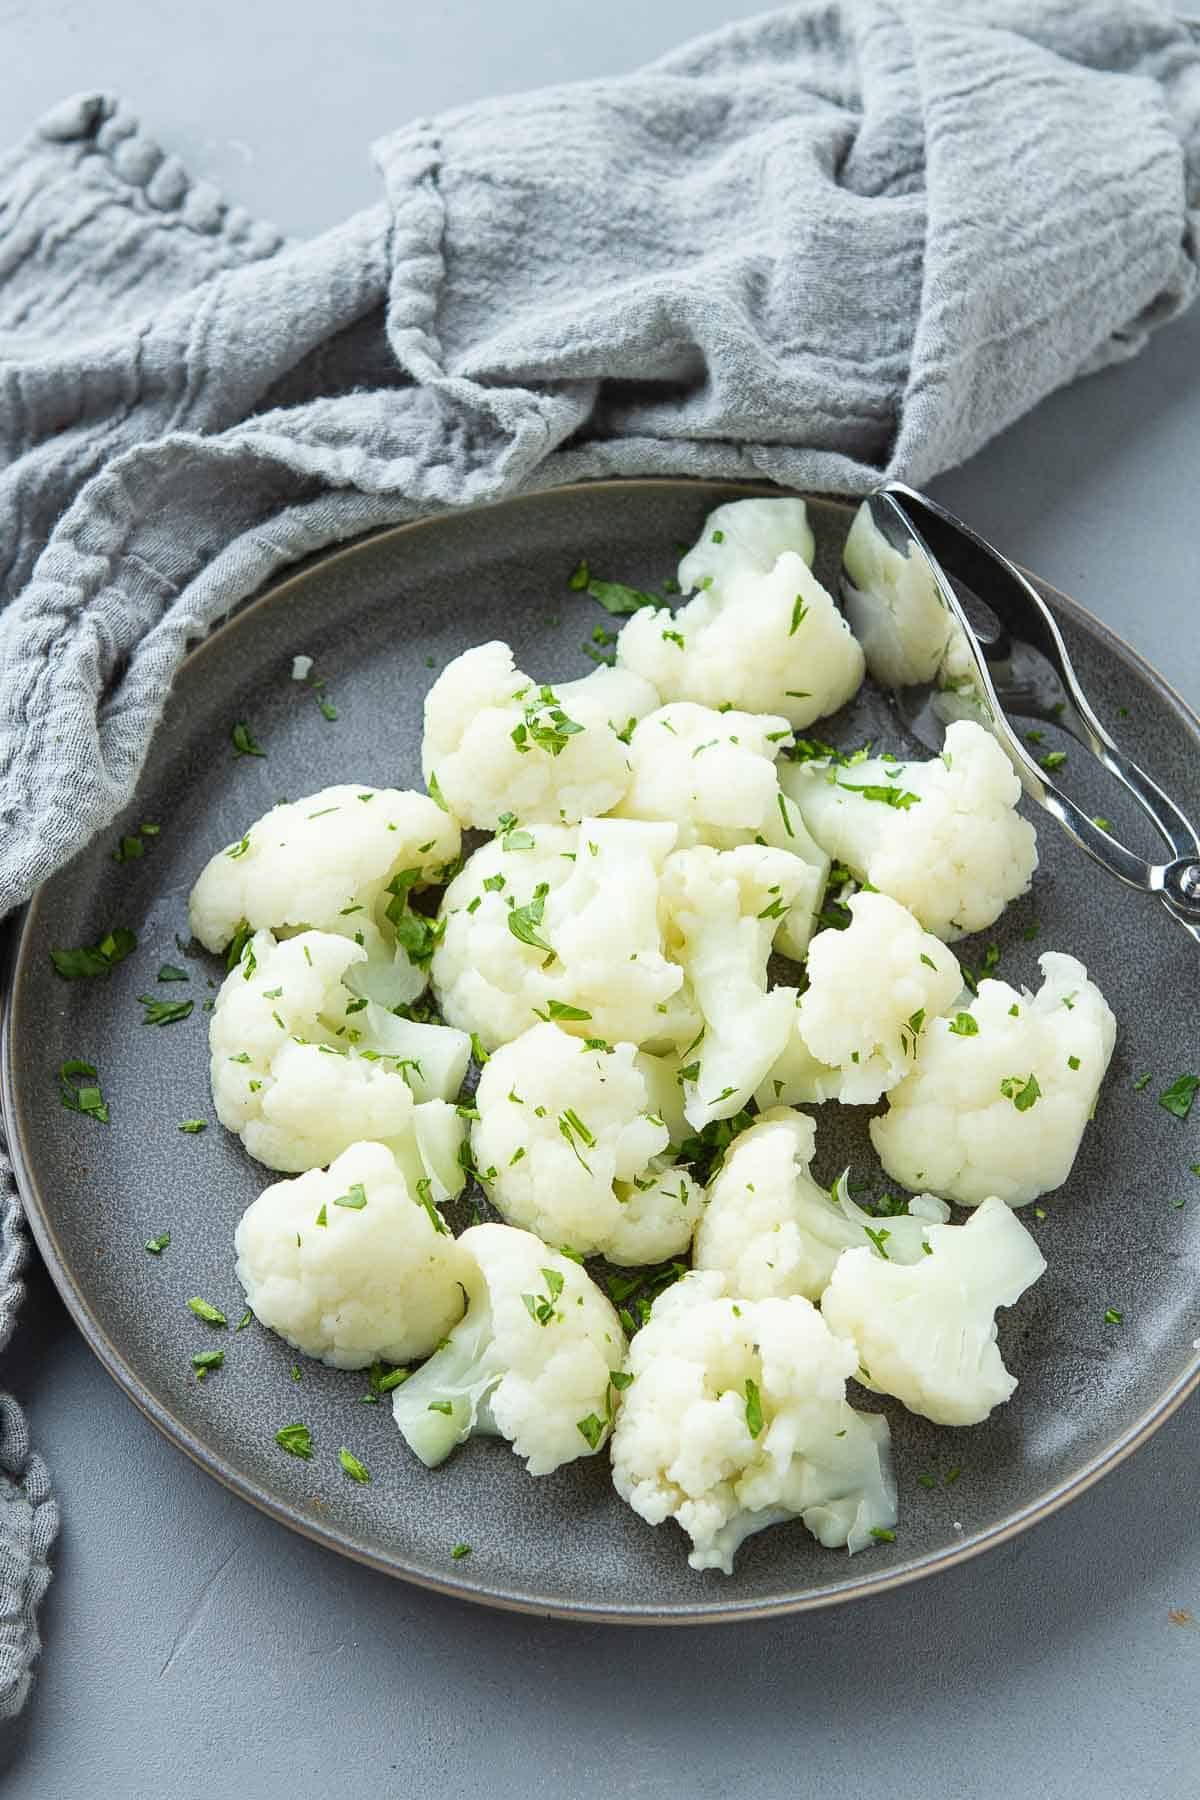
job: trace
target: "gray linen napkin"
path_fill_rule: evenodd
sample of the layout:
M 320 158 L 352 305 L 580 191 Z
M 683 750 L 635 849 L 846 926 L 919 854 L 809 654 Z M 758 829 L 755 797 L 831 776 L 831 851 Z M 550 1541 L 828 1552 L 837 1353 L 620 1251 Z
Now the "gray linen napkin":
M 770 477 L 790 485 L 855 493 L 889 472 L 920 482 L 971 453 L 1049 391 L 1135 350 L 1194 294 L 1200 63 L 1195 32 L 1163 6 L 1055 0 L 847 0 L 803 5 L 721 31 L 627 78 L 561 87 L 416 121 L 375 146 L 383 200 L 315 241 L 287 245 L 155 147 L 117 101 L 95 94 L 68 101 L 0 164 L 0 807 L 0 914 L 20 901 L 112 818 L 130 794 L 185 647 L 289 561 L 369 528 L 579 477 L 662 473 Z M 15 1712 L 26 1694 L 57 1511 L 16 1407 L 0 1401 L 0 1712 Z M 19 1213 L 7 1167 L 1 1167 L 0 1345 L 8 1339 L 20 1297 Z

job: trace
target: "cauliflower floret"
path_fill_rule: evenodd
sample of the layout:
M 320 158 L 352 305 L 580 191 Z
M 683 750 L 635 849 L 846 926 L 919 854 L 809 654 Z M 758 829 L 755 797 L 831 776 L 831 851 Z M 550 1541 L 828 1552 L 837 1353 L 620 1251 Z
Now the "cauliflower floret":
M 809 945 L 807 968 L 809 984 L 798 1005 L 796 1025 L 804 1044 L 818 1061 L 840 1071 L 839 1098 L 846 1104 L 870 1104 L 910 1073 L 919 1054 L 926 1021 L 945 1011 L 962 991 L 962 977 L 956 958 L 937 938 L 926 932 L 902 906 L 882 893 L 859 892 L 848 901 L 851 923 L 845 928 L 820 931 Z
M 666 1047 L 695 1029 L 695 1015 L 682 997 L 683 972 L 665 956 L 658 914 L 659 873 L 676 837 L 674 825 L 589 818 L 577 829 L 542 825 L 504 833 L 475 853 L 445 893 L 441 916 L 446 928 L 433 960 L 433 983 L 446 1020 L 476 1034 L 489 1052 L 519 1036 L 554 1007 L 562 1025 L 578 1035 Z
M 488 1174 L 488 1197 L 507 1221 L 585 1256 L 600 1253 L 627 1267 L 661 1261 L 686 1251 L 704 1200 L 704 1191 L 667 1153 L 671 1134 L 657 1107 L 657 1085 L 647 1059 L 628 1042 L 595 1051 L 550 1023 L 541 1023 L 496 1052 L 482 1071 L 475 1100 L 480 1116 L 472 1131 L 474 1162 Z
M 408 892 L 446 879 L 462 848 L 459 827 L 431 798 L 415 792 L 344 785 L 327 788 L 299 801 L 279 804 L 251 826 L 239 842 L 211 857 L 188 900 L 192 932 L 209 951 L 220 950 L 244 928 L 273 930 L 280 935 L 310 928 L 339 934 L 363 946 L 368 953 L 358 977 L 358 988 L 389 1007 L 416 999 L 427 983 L 430 945 L 426 923 L 407 906 Z
M 326 1164 L 356 1141 L 411 1142 L 417 1114 L 425 1118 L 459 1092 L 470 1054 L 470 1038 L 452 1028 L 408 1022 L 352 995 L 343 977 L 366 958 L 366 950 L 343 937 L 313 930 L 278 944 L 270 932 L 256 932 L 219 991 L 210 1024 L 211 1077 L 215 1107 L 221 1123 L 241 1136 L 248 1153 L 271 1168 L 295 1173 Z M 452 1182 L 438 1181 L 443 1190 L 457 1192 L 463 1183 L 460 1170 Z
M 746 1536 L 797 1516 L 823 1545 L 861 1549 L 896 1520 L 888 1425 L 882 1416 L 856 1413 L 845 1399 L 845 1380 L 858 1366 L 853 1346 L 833 1336 L 810 1302 L 800 1297 L 737 1301 L 721 1297 L 721 1276 L 714 1272 L 692 1272 L 656 1299 L 648 1322 L 632 1340 L 626 1371 L 631 1376 L 612 1436 L 613 1479 L 619 1495 L 653 1526 L 673 1516 L 692 1540 L 691 1567 L 732 1570 L 734 1554 Z
M 891 1258 L 891 1244 L 847 1250 L 839 1259 L 821 1303 L 825 1322 L 836 1335 L 854 1341 L 860 1360 L 859 1380 L 875 1391 L 895 1396 L 910 1410 L 943 1425 L 966 1426 L 982 1422 L 996 1405 L 1008 1400 L 1018 1383 L 1005 1367 L 996 1341 L 995 1310 L 1013 1305 L 1044 1271 L 1046 1263 L 1034 1239 L 1002 1200 L 990 1196 L 964 1226 L 930 1225 L 925 1234 L 929 1254 L 903 1265 Z
M 907 908 L 929 932 L 948 942 L 994 923 L 1009 901 L 1028 890 L 1037 861 L 1035 828 L 1015 812 L 1021 785 L 1003 750 L 991 735 L 972 721 L 957 721 L 948 727 L 943 754 L 923 763 L 884 758 L 849 765 L 814 762 L 788 765 L 779 776 L 784 790 L 797 803 L 814 838 L 835 859 Z
M 608 1436 L 617 1403 L 626 1341 L 614 1309 L 580 1265 L 552 1251 L 532 1234 L 506 1225 L 485 1224 L 469 1228 L 456 1242 L 467 1259 L 468 1312 L 442 1349 L 393 1394 L 394 1418 L 407 1444 L 428 1467 L 435 1467 L 473 1433 L 505 1437 L 535 1477 L 600 1449 Z
M 399 1364 L 428 1354 L 461 1317 L 469 1263 L 431 1201 L 418 1198 L 390 1150 L 381 1143 L 357 1142 L 341 1153 L 328 1170 L 317 1169 L 267 1187 L 243 1214 L 235 1236 L 238 1276 L 257 1319 L 303 1353 L 338 1368 L 359 1369 L 379 1359 Z
M 981 981 L 977 999 L 955 1016 L 927 1024 L 918 1068 L 888 1095 L 888 1112 L 870 1123 L 871 1139 L 887 1173 L 912 1190 L 925 1188 L 964 1205 L 976 1205 L 993 1194 L 1016 1207 L 1060 1186 L 1069 1175 L 1116 1040 L 1114 1015 L 1082 964 L 1068 956 L 1049 952 L 1039 959 L 1044 981 L 1036 996 L 997 980 Z
M 928 563 L 913 544 L 905 555 L 891 545 L 875 526 L 868 503 L 864 502 L 855 516 L 842 553 L 847 580 L 842 589 L 849 622 L 863 648 L 869 673 L 882 685 L 893 688 L 932 682 L 943 660 L 951 634 L 952 616 L 941 598 Z
M 844 1179 L 835 1184 L 832 1198 L 809 1173 L 815 1149 L 815 1125 L 808 1116 L 785 1108 L 773 1108 L 734 1140 L 712 1185 L 695 1239 L 693 1261 L 695 1268 L 718 1271 L 724 1278 L 725 1291 L 736 1298 L 754 1300 L 799 1294 L 811 1300 L 819 1299 L 843 1250 L 865 1244 L 872 1229 L 893 1240 L 890 1254 L 909 1260 L 921 1260 L 923 1235 L 930 1222 L 948 1219 L 950 1210 L 937 1200 L 922 1201 L 918 1215 L 890 1218 L 883 1228 L 850 1200 Z
M 503 815 L 576 823 L 585 815 L 606 813 L 623 795 L 629 783 L 629 749 L 616 734 L 659 703 L 655 689 L 633 673 L 604 668 L 583 679 L 553 687 L 538 684 L 517 669 L 509 646 L 494 641 L 469 649 L 448 664 L 426 696 L 422 765 L 425 780 L 433 780 L 452 815 L 466 826 L 494 830 Z
M 795 496 L 776 498 L 754 498 L 725 503 L 709 514 L 696 544 L 683 557 L 677 573 L 681 592 L 686 595 L 696 590 L 721 589 L 732 579 L 745 574 L 768 574 L 784 552 L 795 552 L 811 567 L 816 544 L 808 520 L 805 502 Z
M 780 918 L 807 890 L 806 866 L 788 853 L 749 844 L 724 853 L 700 846 L 668 857 L 659 888 L 671 955 L 684 969 L 704 1027 L 697 1060 L 682 1071 L 687 1119 L 698 1131 L 714 1119 L 733 1117 L 743 1106 L 781 1054 L 790 1035 L 797 989 L 783 986 L 767 992 L 767 963 Z
M 635 614 L 620 632 L 617 647 L 618 666 L 638 673 L 655 686 L 664 700 L 688 700 L 715 707 L 727 703 L 751 713 L 781 714 L 798 729 L 848 703 L 860 687 L 864 672 L 864 654 L 832 599 L 801 557 L 790 550 L 779 557 L 769 573 L 741 575 L 703 591 L 673 616 L 668 611 L 646 608 Z
M 791 852 L 805 864 L 807 892 L 791 905 L 780 925 L 776 944 L 782 953 L 798 960 L 804 956 L 831 863 L 809 834 L 796 806 L 782 795 L 773 763 L 783 742 L 791 742 L 792 732 L 785 718 L 734 712 L 721 713 L 689 702 L 677 702 L 655 711 L 639 722 L 630 741 L 632 784 L 616 811 L 618 817 L 674 821 L 678 827 L 677 848 L 703 844 L 727 850 L 752 840 Z

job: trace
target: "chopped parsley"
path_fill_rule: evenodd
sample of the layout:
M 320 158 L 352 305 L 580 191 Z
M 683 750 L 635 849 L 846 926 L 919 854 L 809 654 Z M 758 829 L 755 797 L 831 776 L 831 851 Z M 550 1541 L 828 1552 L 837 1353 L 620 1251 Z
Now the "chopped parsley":
M 239 721 L 232 728 L 231 737 L 235 758 L 247 756 L 265 759 L 267 753 L 257 742 L 245 721 Z
M 1035 1074 L 1031 1073 L 1027 1078 L 1016 1076 L 1004 1078 L 1001 1083 L 1001 1093 L 1011 1100 L 1018 1112 L 1024 1112 L 1030 1109 L 1043 1094 Z
M 447 1400 L 438 1401 L 430 1402 L 427 1407 L 427 1411 L 434 1412 L 447 1416 L 451 1416 L 453 1412 L 453 1403 Z
M 870 1530 L 870 1536 L 880 1542 L 892 1543 L 896 1541 L 896 1533 L 891 1529 L 880 1527 L 875 1527 Z
M 593 579 L 589 578 L 579 591 L 584 591 L 610 614 L 616 616 L 630 615 L 646 607 L 658 607 L 661 603 L 658 597 L 620 583 Z
M 459 1542 L 452 1547 L 451 1554 L 452 1560 L 459 1561 L 469 1556 L 472 1552 L 472 1547 L 469 1543 L 463 1542 Z
M 587 590 L 590 579 L 590 571 L 589 564 L 586 558 L 581 558 L 568 578 L 567 585 L 571 591 L 580 592 Z
M 144 1247 L 147 1252 L 153 1255 L 161 1255 L 162 1251 L 171 1244 L 171 1236 L 169 1232 L 165 1232 L 154 1238 L 146 1240 Z
M 169 964 L 162 964 L 158 971 L 156 979 L 160 982 L 169 982 L 188 981 L 190 976 L 188 971 L 175 965 Z
M 362 1484 L 368 1483 L 371 1479 L 368 1471 L 358 1458 L 344 1446 L 339 1451 L 339 1460 L 341 1468 L 348 1477 L 357 1483 Z
M 542 1268 L 541 1272 L 546 1284 L 546 1295 L 522 1294 L 522 1301 L 531 1319 L 542 1327 L 548 1326 L 556 1315 L 556 1304 L 563 1290 L 564 1278 L 560 1272 L 550 1268 Z
M 550 686 L 541 686 L 536 701 L 525 703 L 523 721 L 514 728 L 510 735 L 517 750 L 523 754 L 529 752 L 535 745 L 552 756 L 558 756 L 565 747 L 570 737 L 583 732 L 584 727 L 567 716 Z
M 873 784 L 857 785 L 837 780 L 836 785 L 843 790 L 860 794 L 867 800 L 887 805 L 897 810 L 908 810 L 920 801 L 920 795 L 899 788 Z
M 592 1013 L 552 999 L 547 1002 L 547 1010 L 543 1013 L 538 1007 L 533 1009 L 536 1015 L 545 1022 L 562 1020 L 579 1022 L 592 1020 Z
M 597 1450 L 603 1438 L 606 1428 L 605 1423 L 593 1412 L 577 1422 L 577 1429 L 583 1437 L 592 1451 Z
M 745 1420 L 748 1431 L 752 1439 L 757 1439 L 763 1428 L 764 1422 L 759 1388 L 752 1378 L 747 1378 L 745 1385 Z
M 1052 772 L 1063 766 L 1068 758 L 1065 751 L 1052 751 L 1041 757 L 1039 761 L 1040 766 L 1048 772 Z
M 275 1442 L 288 1453 L 305 1460 L 311 1459 L 313 1446 L 311 1431 L 304 1423 L 294 1423 L 281 1428 L 275 1435 Z
M 367 1197 L 362 1183 L 353 1183 L 346 1194 L 335 1198 L 333 1202 L 335 1206 L 357 1211 L 365 1208 L 367 1204 Z
M 1105 1312 L 1104 1317 L 1104 1322 L 1108 1324 L 1121 1324 L 1124 1320 L 1124 1314 L 1122 1310 L 1110 1306 Z
M 1134 1091 L 1141 1092 L 1150 1084 L 1152 1077 L 1150 1072 L 1145 1072 L 1134 1080 L 1133 1085 Z
M 177 1128 L 181 1132 L 190 1135 L 197 1135 L 207 1129 L 207 1121 L 203 1119 L 194 1119 L 181 1122 Z
M 196 1370 L 197 1380 L 203 1380 L 210 1370 L 218 1369 L 223 1365 L 226 1353 L 222 1350 L 208 1350 L 194 1354 L 191 1359 L 192 1366 Z
M 960 1011 L 955 1016 L 948 1028 L 951 1034 L 959 1035 L 964 1037 L 978 1035 L 979 1027 L 977 1020 L 970 1012 Z
M 1079 1069 L 1081 1065 L 1079 1056 L 1073 1055 L 1069 1055 L 1067 1060 L 1069 1068 L 1074 1071 Z
M 126 927 L 116 927 L 94 945 L 70 949 L 51 948 L 50 955 L 55 971 L 65 979 L 76 979 L 108 976 L 113 966 L 131 954 L 137 947 L 137 936 Z
M 525 906 L 512 909 L 507 916 L 508 929 L 515 938 L 530 946 L 547 952 L 552 959 L 557 953 L 538 933 L 537 929 L 542 923 L 545 896 L 549 893 L 549 883 L 539 883 L 535 888 L 533 897 Z
M 448 813 L 449 811 L 438 783 L 436 772 L 432 772 L 427 783 L 427 790 L 430 797 L 443 813 Z
M 226 1326 L 228 1322 L 224 1313 L 199 1296 L 188 1299 L 187 1305 L 194 1315 L 210 1325 L 222 1327 Z
M 69 1110 L 83 1114 L 103 1123 L 109 1122 L 109 1110 L 96 1079 L 97 1073 L 95 1066 L 85 1061 L 75 1059 L 62 1063 L 59 1072 L 61 1104 Z
M 885 1247 L 886 1241 L 893 1235 L 884 1226 L 876 1230 L 864 1225 L 863 1230 L 877 1252 L 883 1260 L 890 1260 Z
M 1175 1117 L 1184 1120 L 1188 1119 L 1197 1088 L 1200 1088 L 1200 1077 L 1193 1074 L 1182 1074 L 1159 1096 L 1159 1104 Z

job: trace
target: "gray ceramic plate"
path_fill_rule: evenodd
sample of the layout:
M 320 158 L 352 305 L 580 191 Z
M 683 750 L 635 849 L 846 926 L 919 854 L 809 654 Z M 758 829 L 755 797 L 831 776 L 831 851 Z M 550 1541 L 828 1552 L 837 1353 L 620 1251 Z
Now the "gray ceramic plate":
M 1107 1086 L 1071 1180 L 1032 1224 L 1049 1260 L 1048 1274 L 1001 1324 L 1002 1350 L 1021 1382 L 1015 1400 L 981 1428 L 941 1432 L 890 1406 L 902 1504 L 896 1541 L 855 1557 L 820 1549 L 799 1525 L 773 1529 L 745 1545 L 734 1578 L 690 1572 L 676 1527 L 649 1528 L 615 1498 L 602 1457 L 532 1482 L 502 1443 L 473 1442 L 433 1474 L 407 1454 L 386 1406 L 361 1404 L 365 1379 L 306 1362 L 297 1385 L 290 1350 L 260 1328 L 214 1333 L 186 1309 L 199 1293 L 237 1320 L 244 1310 L 230 1252 L 236 1221 L 265 1178 L 220 1127 L 183 1137 L 178 1121 L 210 1114 L 203 1000 L 221 975 L 218 960 L 179 950 L 189 886 L 205 860 L 281 796 L 297 797 L 332 781 L 418 785 L 421 700 L 435 670 L 469 644 L 495 636 L 511 640 L 521 666 L 554 680 L 586 671 L 582 643 L 607 615 L 565 583 L 581 553 L 600 575 L 658 588 L 712 505 L 752 489 L 653 481 L 581 487 L 384 533 L 316 561 L 247 607 L 190 656 L 177 682 L 133 808 L 36 896 L 23 921 L 8 998 L 3 1093 L 14 1157 L 34 1233 L 57 1284 L 94 1351 L 147 1415 L 205 1468 L 277 1518 L 337 1550 L 419 1583 L 490 1603 L 585 1618 L 654 1622 L 741 1618 L 820 1605 L 910 1580 L 1003 1539 L 1074 1495 L 1143 1439 L 1198 1381 L 1200 1239 L 1200 1118 L 1183 1125 L 1155 1103 L 1170 1078 L 1195 1066 L 1196 947 L 1159 906 L 1103 878 L 1045 822 L 1036 888 L 995 930 L 1006 978 L 1033 982 L 1040 949 L 1069 948 L 1098 974 L 1122 1027 Z M 1200 817 L 1200 741 L 1195 720 L 1152 672 L 1077 606 L 1050 594 L 1089 693 L 1133 753 Z M 140 948 L 106 980 L 63 982 L 51 969 L 49 946 L 89 943 L 117 923 L 135 928 Z M 833 1107 L 819 1130 L 826 1178 L 851 1157 L 860 1176 L 878 1177 L 860 1115 Z M 106 1127 L 59 1104 L 57 1065 L 77 1056 L 97 1064 L 112 1114 Z M 192 979 L 158 991 L 199 1003 L 188 1021 L 159 1029 L 142 1024 L 138 1002 L 164 961 L 187 964 Z M 903 753 L 906 746 L 880 697 L 866 694 L 827 733 L 848 744 L 870 734 Z M 1137 826 L 1074 750 L 1064 773 L 1084 803 L 1133 833 Z M 850 509 L 823 500 L 813 504 L 823 576 L 832 581 Z M 339 714 L 329 723 L 289 671 L 296 652 L 314 656 Z M 294 1420 L 309 1424 L 317 1451 L 305 1464 L 276 1448 L 275 1429 Z M 115 864 L 117 838 L 147 819 L 162 827 L 141 860 Z M 269 757 L 233 759 L 229 730 L 245 718 Z M 189 1357 L 214 1344 L 227 1350 L 225 1368 L 198 1384 Z M 344 1444 L 370 1468 L 369 1487 L 347 1481 L 337 1463 Z M 172 1244 L 155 1259 L 142 1243 L 168 1229 Z M 979 963 L 984 944 L 967 941 L 962 958 Z M 474 1547 L 463 1563 L 449 1553 L 462 1540 Z

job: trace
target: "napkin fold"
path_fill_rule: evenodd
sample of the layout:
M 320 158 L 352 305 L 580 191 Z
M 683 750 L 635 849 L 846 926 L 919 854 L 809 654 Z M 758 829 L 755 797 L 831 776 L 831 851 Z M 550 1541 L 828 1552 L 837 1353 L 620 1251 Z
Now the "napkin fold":
M 370 528 L 581 478 L 645 473 L 770 478 L 790 486 L 857 494 L 889 474 L 920 484 L 968 455 L 1057 386 L 1133 352 L 1194 296 L 1200 124 L 1198 31 L 1164 6 L 1056 0 L 850 0 L 793 7 L 706 37 L 630 76 L 519 95 L 414 122 L 374 146 L 383 199 L 320 238 L 293 244 L 185 172 L 113 97 L 91 93 L 64 103 L 0 163 L 0 887 L 0 914 L 22 901 L 127 802 L 185 648 L 289 562 Z M 17 1408 L 0 1399 L 0 1714 L 21 1706 L 38 1643 L 35 1618 L 58 1514 Z M 7 1341 L 20 1298 L 20 1215 L 7 1166 L 0 1167 L 0 1347 Z

